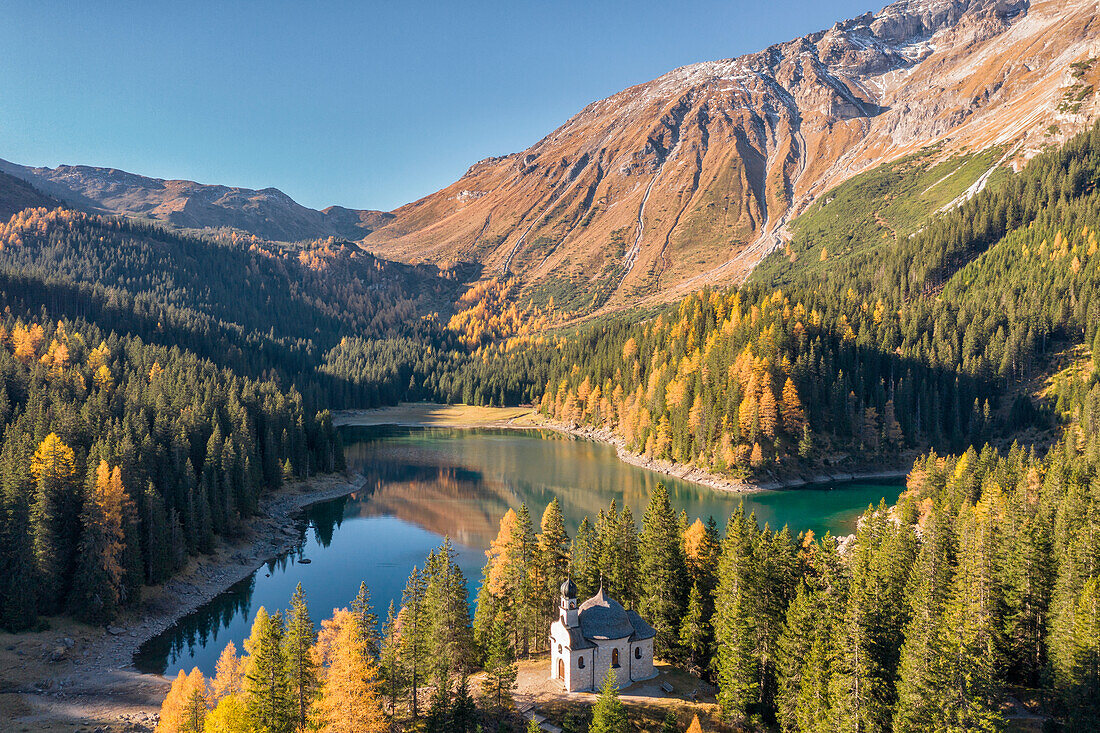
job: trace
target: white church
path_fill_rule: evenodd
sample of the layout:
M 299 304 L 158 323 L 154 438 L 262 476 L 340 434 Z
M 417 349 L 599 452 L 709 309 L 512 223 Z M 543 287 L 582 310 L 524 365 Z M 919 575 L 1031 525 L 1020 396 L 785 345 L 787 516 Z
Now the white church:
M 567 692 L 590 691 L 600 689 L 609 670 L 614 670 L 619 687 L 656 676 L 653 653 L 655 630 L 636 613 L 625 609 L 621 604 L 607 596 L 603 589 L 578 607 L 576 586 L 571 579 L 562 584 L 559 617 L 550 628 L 551 660 L 550 677 L 561 682 Z

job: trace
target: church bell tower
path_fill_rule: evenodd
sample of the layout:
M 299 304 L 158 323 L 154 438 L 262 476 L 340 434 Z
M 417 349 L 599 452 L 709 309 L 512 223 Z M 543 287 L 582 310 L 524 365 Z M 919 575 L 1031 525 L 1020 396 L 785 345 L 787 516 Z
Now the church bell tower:
M 567 579 L 560 587 L 561 595 L 559 614 L 563 625 L 567 628 L 576 628 L 578 624 L 577 587 L 571 579 Z

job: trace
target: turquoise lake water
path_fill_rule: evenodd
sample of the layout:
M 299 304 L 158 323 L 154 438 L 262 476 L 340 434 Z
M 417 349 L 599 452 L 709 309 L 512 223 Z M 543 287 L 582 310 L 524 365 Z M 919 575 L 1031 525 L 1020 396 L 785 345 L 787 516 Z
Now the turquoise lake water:
M 592 518 L 612 500 L 629 506 L 639 523 L 654 485 L 664 482 L 676 508 L 686 511 L 690 519 L 714 517 L 721 528 L 740 502 L 761 522 L 777 528 L 787 524 L 794 533 L 809 529 L 817 533 L 849 534 L 868 503 L 896 502 L 902 482 L 855 482 L 806 488 L 736 494 L 716 491 L 620 462 L 613 447 L 547 431 L 374 427 L 342 429 L 348 469 L 364 477 L 362 487 L 351 495 L 310 507 L 299 522 L 300 542 L 295 552 L 275 559 L 144 645 L 135 657 L 135 665 L 144 672 L 171 674 L 197 666 L 208 675 L 226 642 L 234 641 L 239 650 L 259 606 L 272 610 L 285 608 L 296 585 L 301 581 L 315 622 L 330 615 L 332 609 L 349 605 L 363 580 L 368 584 L 377 613 L 382 618 L 391 599 L 398 603 L 408 574 L 446 536 L 452 540 L 474 597 L 488 544 L 496 535 L 500 518 L 509 509 L 526 503 L 536 524 L 552 498 L 559 498 L 571 536 L 585 515 Z

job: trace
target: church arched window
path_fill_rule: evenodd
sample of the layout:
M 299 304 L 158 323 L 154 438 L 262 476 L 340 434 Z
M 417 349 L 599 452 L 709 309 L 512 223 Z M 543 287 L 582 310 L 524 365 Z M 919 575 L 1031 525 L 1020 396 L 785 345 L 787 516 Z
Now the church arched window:
M 639 647 L 635 647 L 634 652 L 635 659 L 641 659 L 641 648 Z
M 612 667 L 618 668 L 620 666 L 619 661 L 619 650 L 616 648 L 612 650 Z
M 578 658 L 578 667 L 579 669 L 583 669 L 585 668 L 585 664 L 583 655 L 579 657 Z

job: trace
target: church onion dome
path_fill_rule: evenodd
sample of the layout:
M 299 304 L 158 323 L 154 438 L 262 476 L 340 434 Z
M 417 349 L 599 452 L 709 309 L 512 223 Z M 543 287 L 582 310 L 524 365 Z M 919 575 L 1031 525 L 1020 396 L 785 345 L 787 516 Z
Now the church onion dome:
M 560 587 L 561 596 L 567 599 L 576 599 L 578 591 L 576 584 L 571 579 L 567 579 Z
M 608 597 L 602 587 L 599 592 L 581 605 L 579 613 L 579 622 L 582 634 L 586 639 L 615 640 L 629 638 L 634 634 L 635 628 L 628 613 L 620 603 Z

